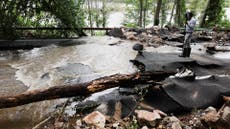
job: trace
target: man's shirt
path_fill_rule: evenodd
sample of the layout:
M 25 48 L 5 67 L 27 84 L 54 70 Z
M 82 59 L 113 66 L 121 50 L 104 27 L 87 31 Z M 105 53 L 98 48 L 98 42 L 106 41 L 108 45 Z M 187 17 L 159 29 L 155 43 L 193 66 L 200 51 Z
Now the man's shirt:
M 187 21 L 186 28 L 186 33 L 192 33 L 194 30 L 196 23 L 196 19 L 192 18 L 190 19 L 192 20 Z

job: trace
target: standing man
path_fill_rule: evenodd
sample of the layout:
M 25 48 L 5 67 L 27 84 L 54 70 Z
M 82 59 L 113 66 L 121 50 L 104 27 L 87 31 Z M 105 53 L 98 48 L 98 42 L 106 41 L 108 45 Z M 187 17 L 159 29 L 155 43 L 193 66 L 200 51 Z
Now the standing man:
M 183 57 L 190 57 L 191 50 L 190 41 L 191 43 L 192 34 L 194 30 L 195 24 L 196 26 L 196 21 L 194 17 L 193 18 L 193 13 L 189 11 L 190 12 L 186 12 L 185 16 L 186 20 L 185 27 L 185 37 L 183 45 L 183 51 L 181 55 L 178 56 Z

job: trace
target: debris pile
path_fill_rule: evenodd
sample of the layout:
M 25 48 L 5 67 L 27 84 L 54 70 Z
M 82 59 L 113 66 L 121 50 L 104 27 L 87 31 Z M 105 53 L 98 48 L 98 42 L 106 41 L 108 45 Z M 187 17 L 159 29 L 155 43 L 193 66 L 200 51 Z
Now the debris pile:
M 107 35 L 115 37 L 117 37 L 130 40 L 135 40 L 139 41 L 145 45 L 148 46 L 158 47 L 159 45 L 163 45 L 168 41 L 178 42 L 183 43 L 184 37 L 183 30 L 181 30 L 175 27 L 171 27 L 167 26 L 164 28 L 154 27 L 145 29 L 137 28 L 116 28 L 107 33 Z M 221 32 L 206 30 L 202 30 L 204 31 L 198 31 L 194 32 L 192 40 L 192 42 L 203 42 L 207 41 L 209 42 L 224 43 L 228 43 L 230 40 L 230 32 Z
M 230 129 L 230 97 L 224 97 L 226 102 L 217 112 L 217 109 L 213 107 L 209 107 L 204 110 L 196 110 L 192 111 L 189 115 L 181 115 L 177 116 L 172 114 L 167 114 L 159 110 L 135 110 L 134 113 L 124 118 L 118 118 L 105 115 L 97 111 L 94 111 L 88 114 L 76 114 L 72 117 L 68 117 L 64 115 L 61 117 L 57 117 L 46 123 L 43 123 L 43 125 L 40 125 L 40 128 L 54 128 L 58 129 L 67 128 L 79 129 L 83 128 L 87 128 L 92 129 L 90 128 L 98 129 L 102 128 L 109 129 L 130 128 L 141 129 L 148 129 L 152 128 L 161 129 L 168 129 L 166 128 L 175 129 L 195 129 L 193 128 L 202 129 L 208 129 L 212 128 L 221 129 Z

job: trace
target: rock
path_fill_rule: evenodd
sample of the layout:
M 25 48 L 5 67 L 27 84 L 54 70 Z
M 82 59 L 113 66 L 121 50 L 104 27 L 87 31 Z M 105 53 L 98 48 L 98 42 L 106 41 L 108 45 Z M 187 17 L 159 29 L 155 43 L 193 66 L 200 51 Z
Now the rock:
M 226 121 L 229 122 L 230 122 L 230 107 L 228 106 L 227 106 L 223 109 L 221 118 Z
M 146 126 L 144 126 L 140 129 L 148 129 L 148 127 Z
M 158 30 L 158 34 L 161 36 L 165 36 L 170 35 L 173 33 L 169 32 L 170 31 L 166 28 L 162 28 Z
M 217 45 L 212 45 L 214 46 L 209 45 L 208 47 L 207 45 L 207 50 L 209 51 L 220 52 L 218 51 L 222 52 L 226 52 L 230 51 L 230 47 L 229 46 Z
M 173 124 L 172 122 L 171 129 L 182 129 L 182 128 L 179 122 L 174 122 Z
M 160 121 L 161 117 L 160 116 L 157 112 L 151 112 L 144 110 L 135 110 L 136 116 L 137 114 L 137 119 L 140 126 L 145 126 L 147 125 L 149 127 L 156 127 Z
M 163 39 L 158 36 L 153 36 L 151 41 L 153 42 L 151 43 L 158 44 L 163 44 L 164 43 Z
M 107 33 L 107 35 L 115 37 L 124 38 L 126 37 L 124 35 L 122 29 L 118 28 L 115 28 L 111 30 Z
M 140 42 L 148 42 L 149 38 L 147 34 L 146 33 L 142 33 L 137 36 L 137 37 Z
M 177 118 L 174 116 L 170 116 L 172 117 L 166 117 L 162 120 L 162 124 L 166 126 L 168 127 L 166 128 L 175 129 L 182 129 L 181 125 L 181 121 Z
M 210 113 L 211 112 L 217 114 L 217 110 L 213 107 L 209 107 L 203 111 L 206 113 Z
M 214 107 L 210 107 L 205 110 L 206 114 L 205 115 L 201 117 L 201 121 L 202 120 L 206 122 L 217 122 L 220 118 L 220 116 L 218 115 L 216 110 L 214 109 L 212 108 Z
M 75 105 L 74 108 L 75 106 L 75 111 L 78 112 L 90 112 L 94 110 L 94 108 L 99 106 L 100 104 L 101 103 L 94 101 L 89 100 L 81 102 L 80 102 Z
M 222 37 L 222 41 L 229 41 L 230 39 L 230 34 L 229 33 L 225 33 Z
M 81 129 L 82 127 L 81 128 L 82 124 L 82 121 L 81 120 L 77 120 L 74 127 L 76 129 Z
M 112 127 L 117 129 L 118 127 L 119 129 L 119 122 L 117 122 L 113 124 Z
M 81 126 L 82 125 L 82 121 L 81 120 L 77 120 L 76 122 L 76 126 Z
M 183 43 L 184 39 L 184 35 L 175 33 L 174 34 L 168 35 L 166 40 L 171 41 L 175 41 Z
M 177 32 L 181 30 L 175 26 L 166 25 L 165 28 L 166 28 L 171 32 Z
M 122 105 L 120 101 L 119 101 L 115 103 L 115 108 L 113 118 L 116 120 L 120 120 L 122 116 Z
M 138 35 L 146 31 L 146 29 L 140 28 L 130 28 L 132 29 L 127 29 L 128 32 L 134 32 L 138 34 L 136 35 Z
M 227 35 L 226 33 L 226 40 L 229 41 L 230 41 L 230 31 Z
M 163 122 L 170 123 L 176 122 L 180 122 L 180 121 L 177 117 L 173 116 L 169 117 L 165 117 L 163 120 Z
M 221 117 L 224 121 L 228 122 L 229 127 L 230 125 L 229 121 L 230 123 L 230 97 L 227 97 L 225 96 L 223 97 L 226 102 L 225 103 L 223 107 L 224 108 L 222 108 L 218 111 L 221 116 Z
M 144 110 L 135 110 L 135 112 L 137 115 L 137 119 L 141 120 L 150 121 L 148 122 L 153 121 L 157 119 L 160 119 L 161 117 L 156 111 L 152 112 L 151 112 Z
M 121 110 L 121 118 L 127 117 L 128 115 L 132 114 L 135 109 L 135 108 L 137 104 L 136 98 L 132 95 L 128 96 L 122 96 L 120 99 L 122 109 Z
M 154 112 L 156 112 L 162 117 L 166 117 L 168 115 L 160 110 L 154 110 Z
M 225 120 L 221 118 L 220 114 L 218 114 L 216 110 L 214 108 L 210 107 L 204 111 L 208 114 L 205 114 L 205 115 L 201 117 L 201 121 L 205 127 L 206 126 L 207 128 L 222 129 L 228 129 L 230 128 L 229 121 L 225 121 Z
M 96 126 L 98 128 L 104 128 L 105 127 L 106 117 L 101 113 L 97 111 L 95 111 L 91 113 L 83 118 L 83 120 L 86 124 Z
M 129 35 L 128 37 L 127 35 L 127 39 L 132 40 L 138 40 L 138 38 L 133 35 Z
M 138 40 L 138 38 L 134 35 L 138 34 L 135 32 L 127 32 L 123 35 L 125 35 L 126 39 L 133 40 Z
M 212 41 L 212 36 L 205 36 L 199 35 L 196 40 L 197 41 Z
M 133 50 L 138 51 L 142 51 L 144 48 L 145 47 L 141 44 L 138 43 L 133 46 Z
M 56 121 L 55 121 L 54 125 L 56 129 L 60 129 L 63 128 L 64 122 Z
M 182 128 L 185 129 L 194 129 L 191 127 L 186 125 Z M 201 128 L 200 127 L 200 129 L 201 129 Z

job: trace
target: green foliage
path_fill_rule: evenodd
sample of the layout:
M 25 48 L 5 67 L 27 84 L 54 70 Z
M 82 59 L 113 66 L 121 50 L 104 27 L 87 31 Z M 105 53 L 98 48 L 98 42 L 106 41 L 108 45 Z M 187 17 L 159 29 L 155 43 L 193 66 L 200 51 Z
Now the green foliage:
M 180 27 L 184 25 L 185 19 L 184 14 L 186 11 L 186 7 L 185 0 L 176 0 L 176 10 L 175 21 L 176 25 L 178 25 Z
M 34 35 L 38 35 L 42 37 L 56 36 L 63 37 L 69 36 L 77 34 L 81 35 L 82 31 L 79 29 L 75 30 L 72 28 L 80 28 L 84 26 L 95 27 L 106 27 L 109 12 L 114 11 L 119 11 L 123 10 L 122 6 L 120 7 L 111 5 L 109 2 L 121 2 L 126 4 L 126 8 L 125 13 L 126 18 L 123 23 L 125 27 L 135 27 L 149 25 L 149 23 L 153 22 L 152 15 L 153 17 L 156 9 L 157 0 L 109 0 L 111 1 L 103 0 L 1 0 L 0 5 L 0 29 L 0 37 L 9 38 L 17 38 L 18 35 L 25 35 L 25 33 L 31 33 Z M 203 14 L 205 9 L 204 5 L 209 1 L 207 0 L 187 0 L 189 1 L 181 0 L 177 0 L 173 1 L 169 0 L 162 0 L 162 4 L 160 14 L 160 23 L 162 27 L 166 23 L 167 23 L 166 19 L 167 13 L 172 12 L 172 6 L 176 1 L 176 5 L 179 5 L 177 10 L 173 13 L 172 17 L 177 25 L 183 26 L 184 22 L 184 13 L 187 8 L 193 11 L 197 14 Z M 230 0 L 212 0 L 211 5 L 207 8 L 207 12 L 204 27 L 208 27 L 212 26 L 217 25 L 225 27 L 229 27 L 229 20 L 224 17 L 225 12 L 223 8 L 229 7 Z M 41 30 L 25 31 L 23 32 L 14 30 L 13 27 L 69 27 L 73 29 L 69 31 L 51 31 Z M 91 6 L 89 9 L 85 1 L 91 2 Z M 140 3 L 143 3 L 143 6 L 140 6 Z M 140 14 L 142 14 L 142 18 L 140 18 Z M 103 3 L 102 7 L 100 3 Z M 144 13 L 140 13 L 141 10 Z
M 124 26 L 127 27 L 137 27 L 140 25 L 138 24 L 140 19 L 139 20 L 140 16 L 140 1 L 144 2 L 143 3 L 143 18 L 141 19 L 143 23 L 143 27 L 144 26 L 150 23 L 151 19 L 150 21 L 149 13 L 152 9 L 153 11 L 154 6 L 150 6 L 153 5 L 155 0 L 125 0 L 126 8 L 125 17 L 126 17 L 123 23 Z M 145 16 L 144 14 L 145 12 Z
M 163 26 L 166 22 L 166 16 L 167 14 L 166 13 L 168 6 L 167 2 L 166 4 L 167 0 L 162 0 L 162 4 L 161 15 L 161 27 L 163 27 Z
M 95 36 L 102 36 L 106 35 L 106 32 L 104 31 L 94 31 Z
M 106 27 L 107 22 L 108 14 L 111 10 L 107 7 L 107 3 L 106 0 L 87 0 L 86 3 L 87 8 L 84 9 L 84 10 L 87 14 L 86 18 L 87 24 L 87 26 L 92 27 Z M 91 35 L 95 35 L 96 34 L 91 31 Z M 102 6 L 100 6 L 100 3 L 102 3 Z
M 230 3 L 229 5 L 230 1 L 230 0 L 224 0 L 224 8 L 229 8 L 230 7 Z
M 94 21 L 96 25 L 96 27 L 105 27 L 105 26 L 107 22 L 106 20 L 108 16 L 108 8 L 105 7 L 105 2 L 103 2 L 103 5 L 100 9 L 99 7 L 93 8 L 91 9 L 93 18 L 92 21 Z
M 207 0 L 191 0 L 191 2 L 188 7 L 188 9 L 192 11 L 196 14 L 198 14 L 198 12 L 202 12 L 200 11 L 204 10 L 205 6 L 207 2 Z
M 127 127 L 126 125 L 125 129 L 136 129 L 140 128 L 138 124 L 137 120 L 135 116 L 134 115 L 131 122 Z
M 123 24 L 125 25 L 123 26 L 130 27 L 136 27 L 138 26 L 139 10 L 139 1 L 137 0 L 125 0 L 126 6 L 125 19 Z
M 2 0 L 0 4 L 0 27 L 4 29 L 3 30 L 4 35 L 9 36 L 8 38 L 13 37 L 17 34 L 15 30 L 11 29 L 14 27 L 22 27 L 20 26 L 27 27 L 64 27 L 79 28 L 84 25 L 84 14 L 82 10 L 82 5 L 84 2 L 84 0 L 29 0 Z M 82 32 L 80 30 L 74 31 L 76 30 L 71 30 L 79 34 Z
M 203 26 L 206 27 L 214 26 L 220 23 L 221 22 L 222 22 L 223 17 L 225 13 L 225 12 L 223 8 L 225 2 L 223 1 L 225 0 L 211 0 L 211 1 L 206 10 L 206 17 L 205 22 Z
M 230 22 L 226 17 L 226 15 L 217 25 L 224 28 L 230 28 Z

